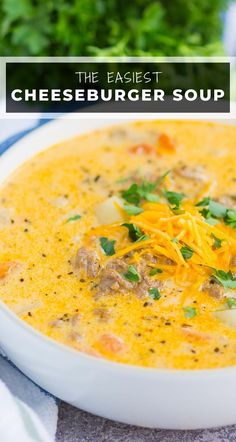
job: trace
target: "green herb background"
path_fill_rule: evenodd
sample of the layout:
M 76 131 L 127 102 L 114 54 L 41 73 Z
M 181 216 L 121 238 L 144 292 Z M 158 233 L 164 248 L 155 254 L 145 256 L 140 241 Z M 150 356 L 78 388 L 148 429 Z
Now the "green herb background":
M 67 0 L 0 0 L 0 55 L 11 56 L 65 56 L 74 55 L 115 56 L 130 55 L 134 56 L 149 55 L 167 56 L 216 55 L 223 55 L 223 47 L 221 42 L 222 28 L 222 14 L 228 5 L 228 0 L 134 0 L 130 1 L 124 0 L 75 0 L 71 2 Z

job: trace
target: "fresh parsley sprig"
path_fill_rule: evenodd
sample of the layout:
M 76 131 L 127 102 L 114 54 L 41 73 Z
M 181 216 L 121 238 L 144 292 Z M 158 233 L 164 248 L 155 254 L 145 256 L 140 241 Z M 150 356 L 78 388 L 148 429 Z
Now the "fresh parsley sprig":
M 122 197 L 129 203 L 136 205 L 136 206 L 140 204 L 141 200 L 145 200 L 151 202 L 156 202 L 160 199 L 158 195 L 153 193 L 156 188 L 156 183 L 150 183 L 146 181 L 142 181 L 144 182 L 140 185 L 136 184 L 138 183 L 133 183 L 127 190 L 123 190 L 121 193 Z
M 77 214 L 76 215 L 69 217 L 66 222 L 68 223 L 69 222 L 73 222 L 78 220 L 81 219 L 81 215 Z
M 155 276 L 156 274 L 163 273 L 163 270 L 159 268 L 152 268 L 149 273 L 150 276 Z
M 180 251 L 182 255 L 185 260 L 189 260 L 193 255 L 194 251 L 190 247 L 186 245 L 187 246 L 182 246 L 180 249 Z
M 228 299 L 227 297 L 227 304 L 230 310 L 231 309 L 236 309 L 236 298 L 229 297 Z
M 136 225 L 132 223 L 123 223 L 122 226 L 126 227 L 128 230 L 129 238 L 134 242 L 140 241 L 148 239 L 148 235 L 147 235 Z
M 114 248 L 116 241 L 114 240 L 109 240 L 108 238 L 104 237 L 100 237 L 99 239 L 101 247 L 105 254 L 105 255 L 110 256 L 114 255 L 115 253 L 115 248 Z
M 133 205 L 124 205 L 124 209 L 128 215 L 132 216 L 133 215 L 137 215 L 143 212 L 143 209 L 140 207 Z
M 212 233 L 211 232 L 211 237 L 212 237 L 214 241 L 213 246 L 214 249 L 218 249 L 222 247 L 222 243 L 224 240 L 225 239 L 221 239 L 217 237 Z
M 158 300 L 162 297 L 161 296 L 159 289 L 156 287 L 152 287 L 154 288 L 149 289 L 149 296 L 154 300 Z
M 126 279 L 131 282 L 140 282 L 141 278 L 141 277 L 137 270 L 135 266 L 129 264 L 127 272 L 122 274 L 122 276 Z
M 140 184 L 134 183 L 127 189 L 121 191 L 121 195 L 124 200 L 131 204 L 135 206 L 137 206 L 144 200 L 151 202 L 157 202 L 159 201 L 159 197 L 160 196 L 155 193 L 154 193 L 164 180 L 166 176 L 171 172 L 169 170 L 155 181 L 153 182 L 149 182 L 145 180 Z
M 191 319 L 197 315 L 197 313 L 196 308 L 189 306 L 183 308 L 184 312 L 184 314 L 185 318 Z
M 233 228 L 236 228 L 236 210 L 234 210 L 223 205 L 217 202 L 216 202 L 209 197 L 205 197 L 195 205 L 198 207 L 204 207 L 200 212 L 209 224 L 213 225 L 217 223 L 217 221 L 221 219 L 227 225 L 228 225 Z
M 232 288 L 232 289 L 236 288 L 236 279 L 232 272 L 231 271 L 225 272 L 224 270 L 218 269 L 214 269 L 213 272 L 213 278 L 224 287 L 227 288 Z
M 165 189 L 163 192 L 163 195 L 171 205 L 173 205 L 175 210 L 177 210 L 179 209 L 183 199 L 184 199 L 185 195 L 186 194 L 170 191 Z

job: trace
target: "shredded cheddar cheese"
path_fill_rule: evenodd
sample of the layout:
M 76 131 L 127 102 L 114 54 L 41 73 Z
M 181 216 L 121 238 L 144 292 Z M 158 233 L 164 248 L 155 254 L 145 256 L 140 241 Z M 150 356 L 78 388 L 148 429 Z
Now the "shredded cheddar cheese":
M 164 256 L 175 263 L 177 273 L 182 265 L 189 270 L 195 269 L 196 273 L 201 273 L 200 265 L 204 267 L 209 274 L 208 268 L 218 268 L 228 270 L 230 260 L 236 253 L 236 240 L 227 231 L 222 222 L 215 226 L 210 226 L 204 219 L 199 210 L 192 202 L 187 202 L 182 204 L 183 213 L 175 215 L 171 209 L 167 204 L 159 203 L 144 203 L 142 207 L 144 212 L 129 218 L 128 222 L 140 227 L 144 233 L 149 236 L 146 240 L 132 243 L 116 252 L 112 259 L 120 257 L 132 251 L 137 250 L 148 252 Z M 186 261 L 180 251 L 183 244 L 191 248 L 195 252 L 189 261 Z M 104 234 L 110 230 L 114 232 L 115 228 L 120 228 L 120 225 L 111 225 L 110 227 L 106 225 L 104 232 L 102 226 L 97 229 L 96 233 Z M 213 234 L 218 238 L 224 241 L 224 246 L 219 250 L 213 248 L 214 243 Z

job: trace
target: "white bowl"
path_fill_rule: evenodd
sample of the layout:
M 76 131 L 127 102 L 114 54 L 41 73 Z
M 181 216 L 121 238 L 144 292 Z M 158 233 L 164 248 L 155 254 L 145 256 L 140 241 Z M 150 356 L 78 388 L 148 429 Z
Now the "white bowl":
M 9 357 L 19 368 L 34 381 L 46 390 L 65 401 L 94 414 L 122 422 L 141 426 L 171 429 L 196 429 L 235 424 L 236 420 L 236 367 L 204 370 L 174 370 L 152 369 L 139 367 L 116 363 L 83 354 L 52 340 L 41 334 L 21 320 L 1 302 L 0 307 L 0 345 Z M 6 178 L 17 166 L 40 150 L 66 138 L 107 124 L 114 123 L 114 120 L 81 120 L 61 119 L 52 122 L 36 130 L 9 149 L 0 159 L 0 181 Z

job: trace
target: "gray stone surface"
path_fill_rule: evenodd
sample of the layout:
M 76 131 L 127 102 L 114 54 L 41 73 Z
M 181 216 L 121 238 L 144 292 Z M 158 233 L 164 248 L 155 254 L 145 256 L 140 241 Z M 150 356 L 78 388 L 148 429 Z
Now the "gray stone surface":
M 178 431 L 156 430 L 135 427 L 117 423 L 101 418 L 92 415 L 77 409 L 65 403 L 61 403 L 59 410 L 59 418 L 56 442 L 145 442 L 220 442 L 236 442 L 236 426 L 232 426 L 218 429 L 195 431 Z

